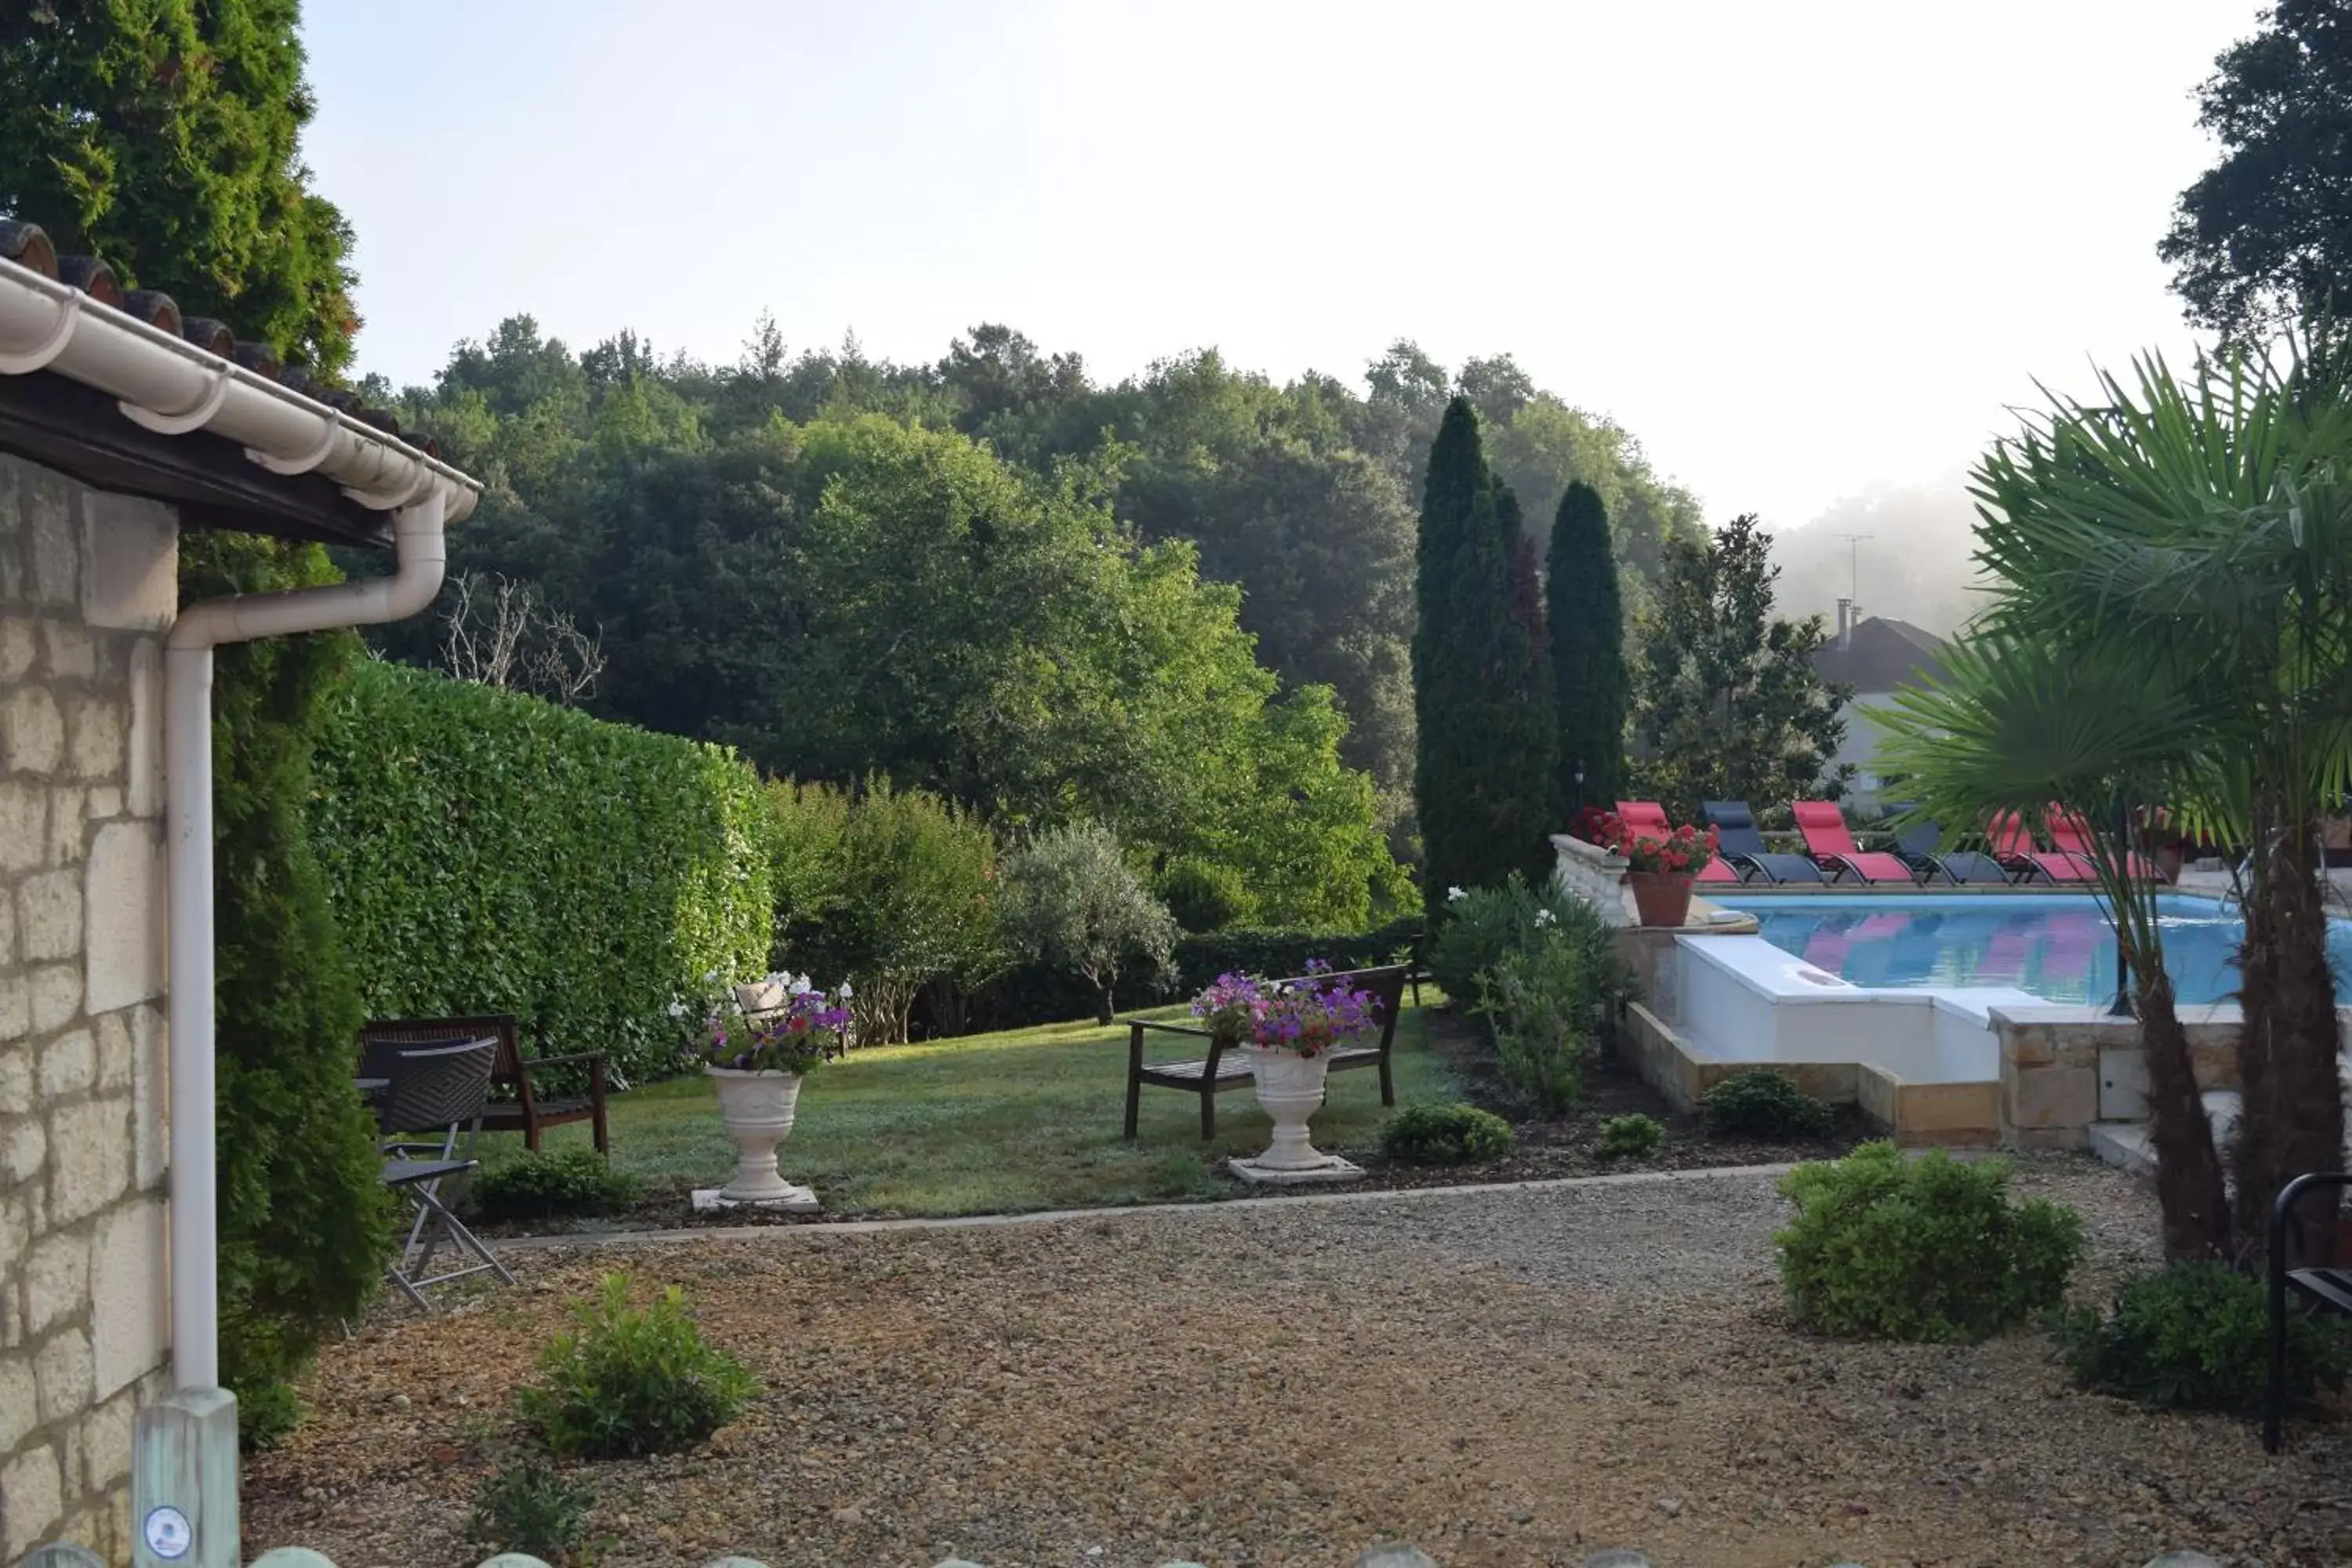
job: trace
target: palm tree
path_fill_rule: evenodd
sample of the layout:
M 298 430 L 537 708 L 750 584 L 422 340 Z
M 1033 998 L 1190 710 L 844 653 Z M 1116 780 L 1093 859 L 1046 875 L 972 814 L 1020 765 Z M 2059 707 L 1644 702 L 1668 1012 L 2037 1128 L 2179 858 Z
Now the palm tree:
M 1974 719 L 1979 734 L 2026 748 L 2028 720 L 2047 726 L 2047 752 L 2019 756 L 2042 767 L 2056 797 L 2095 805 L 2115 788 L 2173 807 L 2190 826 L 2253 849 L 2242 900 L 2241 1076 L 2245 1105 L 2236 1155 L 2238 1247 L 2258 1247 L 2275 1193 L 2296 1173 L 2341 1163 L 2344 1128 L 2315 827 L 2352 785 L 2352 425 L 2341 351 L 2325 344 L 2270 360 L 2203 361 L 2183 380 L 2155 357 L 2137 363 L 2131 384 L 2102 374 L 2097 404 L 2057 398 L 2015 438 L 1999 442 L 1971 475 L 1982 518 L 1978 558 L 1991 577 L 1992 602 L 1972 632 L 1983 652 L 1943 686 L 1905 702 L 1906 740 L 1955 806 L 1971 783 L 1951 747 L 1929 744 L 1936 722 Z M 2131 931 L 2139 890 L 2102 868 L 2144 1010 L 2163 980 L 2160 948 Z M 2193 1084 L 2154 1102 L 2158 1150 L 2172 1141 L 2197 1164 Z M 2227 1246 L 2204 1216 L 2212 1194 L 2200 1173 L 2180 1202 L 2184 1245 Z M 1989 663 L 2022 659 L 2024 674 L 1995 683 Z M 2152 1087 L 2164 1049 L 2149 1038 Z M 1979 813 L 2016 800 L 1981 798 Z M 2324 1248 L 2333 1226 L 2311 1226 Z

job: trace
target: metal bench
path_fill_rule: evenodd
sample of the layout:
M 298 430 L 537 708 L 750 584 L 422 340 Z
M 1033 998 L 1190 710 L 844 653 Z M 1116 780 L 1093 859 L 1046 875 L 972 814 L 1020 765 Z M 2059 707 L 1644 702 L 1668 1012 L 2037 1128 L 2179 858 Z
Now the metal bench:
M 2352 1187 L 2352 1172 L 2313 1173 L 2294 1179 L 2279 1193 L 2271 1215 L 2268 1238 L 2269 1372 L 2263 1408 L 2263 1442 L 2266 1452 L 2279 1453 L 2283 1443 L 2288 1301 L 2290 1289 L 2325 1311 L 2352 1316 L 2352 1268 L 2333 1267 L 2287 1268 L 2289 1236 L 2300 1250 L 2304 1241 L 2304 1222 L 2295 1206 L 2307 1193 L 2323 1187 Z
M 1195 1025 L 1134 1019 L 1129 1020 L 1129 1058 L 1125 1106 L 1124 1138 L 1132 1141 L 1138 1136 L 1140 1093 L 1145 1085 L 1172 1089 L 1195 1095 L 1200 1099 L 1202 1138 L 1207 1141 L 1214 1136 L 1214 1096 L 1254 1081 L 1250 1062 L 1229 1042 Z M 1280 984 L 1309 981 L 1345 981 L 1373 994 L 1381 1024 L 1377 1045 L 1342 1047 L 1330 1053 L 1329 1072 L 1376 1068 L 1379 1071 L 1382 1106 L 1395 1105 L 1391 1056 L 1398 1014 L 1412 966 L 1395 964 L 1360 970 L 1337 972 L 1273 983 Z M 1208 1040 L 1207 1057 L 1179 1061 L 1147 1062 L 1144 1054 L 1148 1031 Z

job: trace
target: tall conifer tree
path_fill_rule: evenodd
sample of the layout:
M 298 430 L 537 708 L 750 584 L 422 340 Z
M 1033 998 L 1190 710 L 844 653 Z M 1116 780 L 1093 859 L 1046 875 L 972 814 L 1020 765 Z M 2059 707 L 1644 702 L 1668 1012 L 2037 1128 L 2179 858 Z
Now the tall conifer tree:
M 1547 606 L 1556 700 L 1559 715 L 1559 803 L 1570 815 L 1585 805 L 1611 808 L 1624 783 L 1624 735 L 1630 685 L 1623 647 L 1622 605 L 1609 519 L 1599 493 L 1580 480 L 1569 486 L 1557 513 L 1549 541 Z
M 1515 870 L 1540 878 L 1549 868 L 1557 738 L 1540 594 L 1531 550 L 1520 540 L 1517 500 L 1485 464 L 1475 415 L 1466 398 L 1455 397 L 1444 416 L 1427 466 L 1418 544 L 1418 615 L 1412 650 L 1417 724 L 1416 791 L 1423 843 L 1423 903 L 1433 920 L 1442 913 L 1450 888 L 1495 885 Z

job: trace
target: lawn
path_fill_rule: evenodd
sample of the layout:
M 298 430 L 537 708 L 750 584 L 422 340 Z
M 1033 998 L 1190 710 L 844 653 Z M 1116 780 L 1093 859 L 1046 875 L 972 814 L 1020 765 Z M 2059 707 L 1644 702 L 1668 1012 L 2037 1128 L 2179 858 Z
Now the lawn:
M 935 1216 L 1232 1196 L 1239 1190 L 1220 1170 L 1224 1155 L 1255 1153 L 1266 1144 L 1271 1125 L 1246 1088 L 1219 1095 L 1217 1139 L 1201 1142 L 1195 1097 L 1146 1087 L 1137 1141 L 1120 1137 L 1128 1046 L 1126 1027 L 1086 1022 L 858 1051 L 811 1076 L 800 1098 L 796 1127 L 779 1152 L 786 1178 L 814 1186 L 828 1212 Z M 610 1105 L 612 1162 L 660 1194 L 721 1184 L 734 1163 L 708 1083 L 685 1077 L 615 1096 Z M 1344 1153 L 1370 1149 L 1385 1117 L 1373 1070 L 1337 1073 L 1313 1128 L 1318 1146 Z M 1430 1044 L 1424 1012 L 1409 1005 L 1401 1015 L 1393 1055 L 1398 1102 L 1459 1098 L 1455 1084 Z M 485 1139 L 486 1164 L 513 1158 L 519 1138 Z M 588 1128 L 574 1124 L 550 1133 L 550 1148 L 587 1143 Z M 1150 1047 L 1156 1058 L 1181 1058 L 1186 1042 L 1171 1037 Z M 1181 1018 L 1174 1009 L 1150 1016 Z

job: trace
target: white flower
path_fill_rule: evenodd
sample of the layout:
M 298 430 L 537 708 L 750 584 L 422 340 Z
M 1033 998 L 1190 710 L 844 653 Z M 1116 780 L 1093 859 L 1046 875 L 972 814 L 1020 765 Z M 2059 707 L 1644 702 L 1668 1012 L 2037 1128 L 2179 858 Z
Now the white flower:
M 1534 916 L 1534 924 L 1538 927 L 1547 927 L 1554 923 L 1554 915 L 1550 910 L 1538 908 Z
M 1458 901 L 1467 897 L 1466 891 L 1459 886 L 1453 886 L 1448 889 L 1447 897 L 1448 902 Z
M 845 979 L 839 988 L 838 994 L 841 999 L 845 1001 L 850 999 L 853 994 L 851 984 Z
M 719 980 L 719 971 L 715 968 L 705 973 L 702 978 L 704 984 L 716 984 Z
M 794 997 L 807 994 L 813 988 L 806 975 L 792 978 L 788 984 L 788 994 Z
M 667 1016 L 675 1020 L 681 1020 L 688 1016 L 688 1010 L 683 1002 L 674 1000 L 666 1009 Z

